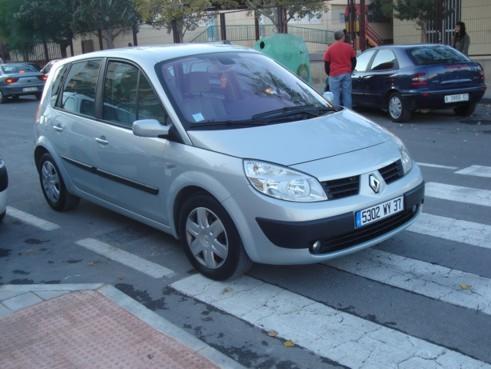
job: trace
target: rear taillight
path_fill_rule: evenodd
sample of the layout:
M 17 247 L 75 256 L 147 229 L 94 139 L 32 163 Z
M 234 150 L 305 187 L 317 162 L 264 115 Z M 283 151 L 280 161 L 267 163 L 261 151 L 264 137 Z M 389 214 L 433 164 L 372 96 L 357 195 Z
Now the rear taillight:
M 424 87 L 428 85 L 428 81 L 427 78 L 426 73 L 420 72 L 421 73 L 417 73 L 411 78 L 411 82 L 410 85 L 415 88 Z
M 18 78 L 9 77 L 4 80 L 4 81 L 6 84 L 10 84 L 14 83 L 18 81 Z
M 41 80 L 44 81 L 46 81 L 48 79 L 48 75 L 44 74 L 40 76 L 37 77 Z
M 480 74 L 480 81 L 483 82 L 485 81 L 485 73 L 483 68 L 482 65 L 479 64 Z

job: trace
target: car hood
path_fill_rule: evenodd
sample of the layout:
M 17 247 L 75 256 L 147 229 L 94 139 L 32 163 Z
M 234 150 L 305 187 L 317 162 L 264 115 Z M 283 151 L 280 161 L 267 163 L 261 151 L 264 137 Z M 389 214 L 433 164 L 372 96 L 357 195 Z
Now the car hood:
M 237 157 L 263 160 L 289 166 L 338 155 L 359 150 L 382 143 L 390 138 L 390 134 L 376 124 L 349 110 L 345 109 L 342 111 L 307 120 L 253 127 L 221 130 L 189 130 L 188 134 L 194 145 L 201 148 Z

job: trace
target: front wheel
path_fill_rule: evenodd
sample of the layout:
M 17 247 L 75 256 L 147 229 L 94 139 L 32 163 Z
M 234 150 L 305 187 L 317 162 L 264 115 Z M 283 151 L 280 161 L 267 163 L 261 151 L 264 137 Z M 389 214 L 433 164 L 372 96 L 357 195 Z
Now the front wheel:
M 474 103 L 469 103 L 467 104 L 455 107 L 454 110 L 455 114 L 459 116 L 467 117 L 473 114 L 476 108 L 476 104 Z
M 408 107 L 406 102 L 399 93 L 394 93 L 389 96 L 387 104 L 387 110 L 390 118 L 395 122 L 405 122 L 411 119 L 411 111 Z
M 212 197 L 204 192 L 194 195 L 185 201 L 181 209 L 179 219 L 179 234 L 187 256 L 194 268 L 207 277 L 216 280 L 224 280 L 238 276 L 246 272 L 252 264 L 244 249 L 238 232 L 232 220 L 224 208 Z
M 80 199 L 67 191 L 63 179 L 57 166 L 50 154 L 45 153 L 41 158 L 38 164 L 38 170 L 43 194 L 47 202 L 54 210 L 61 211 L 69 210 L 75 208 L 78 204 Z

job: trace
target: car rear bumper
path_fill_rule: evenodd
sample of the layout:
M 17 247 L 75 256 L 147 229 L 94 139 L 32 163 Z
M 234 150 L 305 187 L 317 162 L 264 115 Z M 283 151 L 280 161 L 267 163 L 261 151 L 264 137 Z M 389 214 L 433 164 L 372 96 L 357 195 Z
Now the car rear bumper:
M 32 95 L 40 93 L 42 93 L 44 87 L 44 83 L 36 83 L 38 84 L 33 84 L 18 86 L 4 86 L 0 87 L 1 91 L 4 96 L 13 96 L 28 95 Z M 30 90 L 25 90 L 27 89 L 32 89 Z
M 404 99 L 409 102 L 411 110 L 420 109 L 433 109 L 448 108 L 470 103 L 476 103 L 480 101 L 486 90 L 486 85 L 481 85 L 478 87 L 470 87 L 457 89 L 453 89 L 433 91 L 420 91 L 414 90 L 403 92 L 401 93 Z M 445 103 L 445 96 L 451 95 L 464 94 L 469 93 L 469 101 L 458 102 L 454 103 Z

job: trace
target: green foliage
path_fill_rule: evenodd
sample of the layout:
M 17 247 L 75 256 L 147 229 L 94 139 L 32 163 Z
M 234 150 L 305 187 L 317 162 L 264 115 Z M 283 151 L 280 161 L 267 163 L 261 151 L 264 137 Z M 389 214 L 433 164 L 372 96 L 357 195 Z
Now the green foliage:
M 397 0 L 394 5 L 395 17 L 401 20 L 406 20 L 415 21 L 422 30 L 426 29 L 426 25 L 430 20 L 434 18 L 435 14 L 436 6 L 436 2 L 442 0 Z
M 137 0 L 137 6 L 139 11 L 145 21 L 157 28 L 165 28 L 169 33 L 173 31 L 178 33 L 177 37 L 181 42 L 186 31 L 191 31 L 197 28 L 201 20 L 207 17 L 207 9 L 211 8 L 212 4 L 209 0 Z
M 286 21 L 302 19 L 306 17 L 310 20 L 314 18 L 320 18 L 324 9 L 325 11 L 324 1 L 309 1 L 287 0 L 245 0 L 244 2 L 249 9 L 254 10 L 268 18 L 269 18 L 278 30 L 281 21 L 278 16 L 277 8 L 282 6 L 286 11 Z

